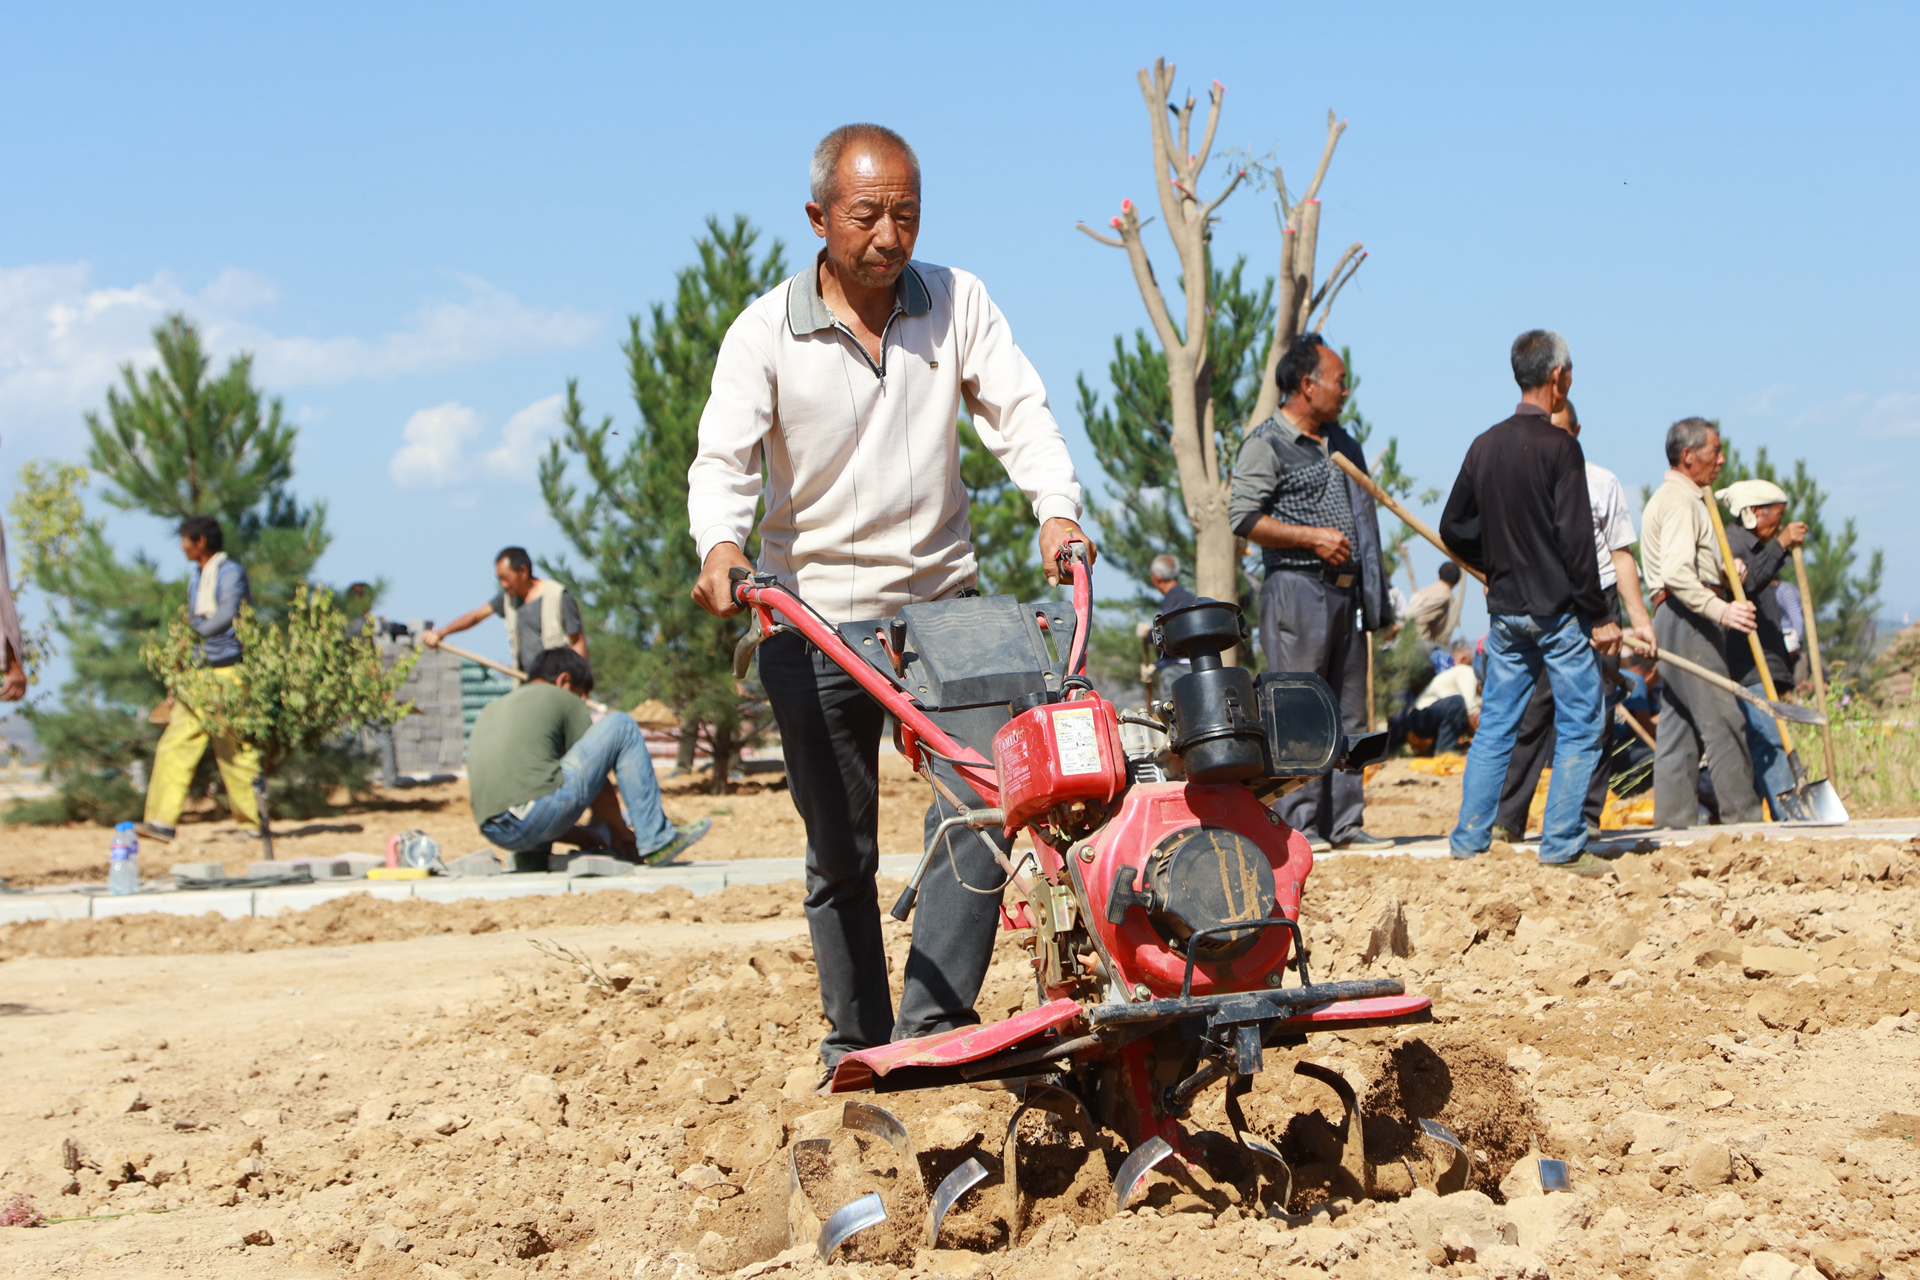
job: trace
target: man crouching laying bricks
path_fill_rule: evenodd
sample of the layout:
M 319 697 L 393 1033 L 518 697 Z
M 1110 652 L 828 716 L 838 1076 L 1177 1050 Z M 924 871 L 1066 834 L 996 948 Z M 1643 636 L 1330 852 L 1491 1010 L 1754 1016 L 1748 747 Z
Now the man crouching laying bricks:
M 1057 552 L 1072 539 L 1094 547 L 1078 525 L 1081 490 L 1041 382 L 978 278 L 960 270 L 910 261 L 920 222 L 920 169 L 912 149 L 890 129 L 859 123 L 830 132 L 814 152 L 807 216 L 826 247 L 808 267 L 751 304 L 732 325 L 721 347 L 689 477 L 689 525 L 704 563 L 692 598 L 717 617 L 738 613 L 728 571 L 751 567 L 743 553 L 764 486 L 760 566 L 834 623 L 891 616 L 906 604 L 960 596 L 978 581 L 955 423 L 964 403 L 980 435 L 1033 504 L 1043 561 L 1053 581 Z M 829 1032 L 820 1052 L 829 1070 L 848 1052 L 979 1022 L 973 1008 L 993 949 L 1002 872 L 979 840 L 952 842 L 953 860 L 936 859 L 920 891 L 898 1018 L 892 1009 L 877 890 L 877 772 L 883 708 L 798 634 L 784 631 L 759 646 L 760 675 L 782 736 L 791 795 L 807 829 L 807 912 Z M 988 754 L 1006 706 L 936 713 L 934 719 L 962 745 Z M 982 804 L 949 767 L 935 764 L 942 781 L 965 803 Z M 952 810 L 937 797 L 925 816 L 927 833 Z

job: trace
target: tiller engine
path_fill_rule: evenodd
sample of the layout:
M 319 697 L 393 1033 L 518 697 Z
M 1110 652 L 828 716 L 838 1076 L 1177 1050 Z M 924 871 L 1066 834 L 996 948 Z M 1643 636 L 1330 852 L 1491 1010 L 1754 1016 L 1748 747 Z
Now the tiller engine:
M 1092 622 L 1089 572 L 1075 543 L 1062 558 L 1062 577 L 1073 578 L 1073 606 L 980 596 L 906 606 L 894 619 L 832 626 L 773 579 L 736 572 L 736 595 L 755 615 L 735 665 L 742 670 L 757 640 L 783 627 L 796 630 L 856 679 L 896 717 L 898 749 L 960 812 L 940 825 L 893 915 L 907 919 L 921 876 L 948 839 L 982 838 L 985 827 L 1032 835 L 1032 854 L 997 855 L 1009 881 L 1002 926 L 1029 934 L 1038 1003 L 1006 1019 L 849 1054 L 836 1065 L 827 1091 L 876 1093 L 997 1082 L 1022 1094 L 1022 1106 L 1056 1112 L 1093 1144 L 1096 1127 L 1114 1132 L 1129 1153 L 1113 1177 L 1118 1208 L 1138 1197 L 1153 1166 L 1169 1156 L 1199 1162 L 1204 1144 L 1181 1125 L 1200 1093 L 1219 1081 L 1243 1168 L 1255 1169 L 1262 1201 L 1286 1204 L 1292 1174 L 1276 1150 L 1248 1134 L 1240 1103 L 1269 1048 L 1300 1046 L 1312 1032 L 1430 1021 L 1430 1001 L 1389 978 L 1314 982 L 1299 920 L 1302 891 L 1313 861 L 1306 836 L 1289 828 L 1268 801 L 1334 769 L 1359 769 L 1385 755 L 1386 734 L 1345 735 L 1334 691 L 1315 673 L 1252 673 L 1222 660 L 1248 633 L 1236 606 L 1206 599 L 1157 618 L 1152 637 L 1162 654 L 1191 666 L 1144 715 L 1117 710 L 1083 675 Z M 991 760 L 950 739 L 927 712 L 1006 703 L 1012 716 L 993 738 Z M 1358 1168 L 1360 1132 L 1354 1091 L 1335 1073 L 1303 1063 L 1295 1069 L 1333 1087 L 1345 1106 L 1340 1164 Z M 941 1211 L 986 1171 L 972 1160 L 932 1194 L 934 1236 Z M 929 761 L 942 758 L 992 807 L 967 809 L 935 777 Z M 905 1132 L 882 1108 L 848 1104 L 863 1128 Z M 1006 1182 L 1015 1185 L 1013 1132 L 1009 1131 Z

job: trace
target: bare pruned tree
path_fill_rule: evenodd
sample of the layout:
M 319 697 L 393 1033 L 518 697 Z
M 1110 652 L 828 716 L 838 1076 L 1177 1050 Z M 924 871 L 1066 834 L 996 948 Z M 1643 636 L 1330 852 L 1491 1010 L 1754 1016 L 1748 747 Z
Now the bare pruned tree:
M 1081 223 L 1078 228 L 1101 243 L 1125 249 L 1154 328 L 1167 359 L 1173 449 L 1195 541 L 1195 585 L 1200 595 L 1228 601 L 1237 598 L 1236 544 L 1228 519 L 1228 491 L 1213 424 L 1208 344 L 1209 284 L 1207 245 L 1213 214 L 1247 174 L 1238 170 L 1217 197 L 1203 201 L 1198 192 L 1199 180 L 1210 158 L 1225 88 L 1214 80 L 1204 129 L 1196 151 L 1191 134 L 1196 101 L 1190 94 L 1178 107 L 1170 100 L 1176 68 L 1159 58 L 1150 72 L 1143 68 L 1137 76 L 1148 110 L 1151 131 L 1154 183 L 1163 219 L 1180 261 L 1186 323 L 1178 325 L 1158 284 L 1141 235 L 1145 225 L 1134 202 L 1123 199 L 1120 214 L 1109 221 L 1118 237 L 1104 235 Z
M 1279 163 L 1260 166 L 1272 182 L 1276 193 L 1276 214 L 1281 225 L 1280 294 L 1274 339 L 1267 354 L 1262 384 L 1248 425 L 1261 423 L 1277 409 L 1280 399 L 1275 379 L 1278 362 L 1291 342 L 1303 332 L 1320 332 L 1342 287 L 1353 277 L 1368 254 L 1358 240 L 1346 249 L 1324 281 L 1315 287 L 1315 268 L 1321 207 L 1318 195 L 1346 122 L 1336 121 L 1335 112 L 1328 111 L 1328 133 L 1322 155 L 1307 190 L 1298 201 L 1291 201 Z
M 1210 158 L 1226 90 L 1216 79 L 1211 86 L 1208 111 L 1197 148 L 1191 139 L 1197 100 L 1190 94 L 1177 106 L 1172 97 L 1176 67 L 1161 59 L 1137 76 L 1149 116 L 1155 189 L 1161 216 L 1179 259 L 1185 323 L 1177 322 L 1156 277 L 1141 234 L 1151 222 L 1129 198 L 1109 223 L 1116 235 L 1103 234 L 1080 222 L 1079 229 L 1102 243 L 1125 250 L 1167 364 L 1172 446 L 1195 543 L 1195 588 L 1201 596 L 1233 601 L 1238 595 L 1237 545 L 1228 517 L 1229 479 L 1213 417 L 1208 246 L 1215 212 L 1249 174 L 1249 168 L 1237 168 L 1218 195 L 1208 200 L 1199 193 L 1200 178 Z M 1264 420 L 1278 405 L 1274 374 L 1280 356 L 1295 335 L 1323 324 L 1334 298 L 1366 256 L 1358 242 L 1348 249 L 1324 284 L 1314 287 L 1315 246 L 1319 219 L 1318 193 L 1345 122 L 1335 123 L 1330 112 L 1328 141 L 1310 186 L 1299 201 L 1290 203 L 1279 164 L 1258 166 L 1274 182 L 1282 225 L 1281 290 L 1275 337 L 1266 356 L 1262 387 L 1247 426 Z

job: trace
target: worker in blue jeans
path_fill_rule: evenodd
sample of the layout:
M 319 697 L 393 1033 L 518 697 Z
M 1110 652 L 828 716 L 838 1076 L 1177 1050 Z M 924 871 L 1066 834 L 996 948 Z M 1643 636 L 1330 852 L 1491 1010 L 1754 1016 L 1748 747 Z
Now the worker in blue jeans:
M 1554 698 L 1556 745 L 1537 861 L 1588 877 L 1608 874 L 1607 863 L 1586 850 L 1588 832 L 1581 808 L 1599 756 L 1604 708 L 1598 653 L 1612 655 L 1621 647 L 1621 629 L 1601 587 L 1585 460 L 1578 440 L 1552 424 L 1552 415 L 1566 407 L 1573 369 L 1567 341 L 1553 330 L 1535 329 L 1516 338 L 1509 355 L 1521 399 L 1512 415 L 1473 441 L 1442 515 L 1440 536 L 1457 560 L 1486 576 L 1489 625 L 1480 724 L 1467 757 L 1460 815 L 1449 842 L 1455 858 L 1470 858 L 1488 849 L 1519 725 L 1539 676 L 1546 675 Z
M 673 825 L 662 809 L 660 791 L 641 728 L 630 716 L 614 712 L 595 722 L 584 700 L 592 685 L 591 668 L 572 648 L 546 649 L 534 662 L 525 684 L 488 706 L 476 721 L 468 749 L 468 777 L 473 814 L 483 836 L 495 846 L 514 854 L 547 853 L 555 840 L 605 849 L 626 860 L 656 864 L 669 861 L 710 831 L 711 818 L 685 826 Z M 593 820 L 583 825 L 579 819 L 590 808 Z
M 1487 642 L 1487 678 L 1482 697 L 1480 726 L 1464 768 L 1462 810 L 1449 844 L 1455 857 L 1470 857 L 1488 848 L 1518 728 L 1543 671 L 1553 693 L 1556 742 L 1538 857 L 1542 864 L 1568 864 L 1582 857 L 1588 835 L 1583 809 L 1587 786 L 1558 785 L 1562 779 L 1591 779 L 1600 756 L 1603 705 L 1600 670 L 1590 638 L 1590 629 L 1569 613 L 1544 617 L 1496 616 L 1491 619 Z

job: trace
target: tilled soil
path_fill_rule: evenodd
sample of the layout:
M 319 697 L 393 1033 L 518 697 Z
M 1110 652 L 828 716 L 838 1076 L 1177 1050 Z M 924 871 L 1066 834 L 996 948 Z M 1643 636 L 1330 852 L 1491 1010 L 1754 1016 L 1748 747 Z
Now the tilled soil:
M 1265 1216 L 1229 1166 L 1162 1164 L 1139 1207 L 1111 1215 L 1117 1145 L 1029 1111 L 1017 1148 L 1025 1199 L 1011 1204 L 1001 1145 L 1017 1100 L 1002 1089 L 955 1088 L 875 1098 L 906 1122 L 914 1152 L 841 1126 L 841 1102 L 817 1098 L 818 997 L 795 886 L 737 887 L 707 898 L 615 893 L 454 905 L 345 899 L 269 921 L 139 918 L 20 925 L 0 934 L 8 990 L 0 1064 L 13 1086 L 0 1114 L 0 1201 L 22 1192 L 47 1216 L 132 1215 L 0 1232 L 0 1273 L 40 1276 L 245 1275 L 491 1276 L 543 1272 L 609 1277 L 798 1276 L 829 1271 L 789 1243 L 793 1222 L 877 1192 L 890 1216 L 842 1246 L 830 1270 L 871 1276 L 1106 1277 L 1365 1276 L 1794 1277 L 1913 1274 L 1920 1249 L 1920 936 L 1920 855 L 1908 845 L 1721 838 L 1618 861 L 1614 877 L 1583 881 L 1500 847 L 1478 860 L 1331 858 L 1307 882 L 1306 911 L 1316 979 L 1389 974 L 1434 997 L 1435 1024 L 1316 1036 L 1303 1051 L 1271 1051 L 1246 1105 L 1249 1121 L 1296 1169 L 1291 1216 Z M 1361 1095 L 1364 1155 L 1341 1184 L 1334 1091 L 1291 1068 L 1302 1061 L 1337 1070 Z M 1004 934 L 980 1007 L 991 1019 L 1034 1001 L 1018 936 Z M 990 1173 L 949 1215 L 937 1250 L 925 1249 L 925 1188 L 971 1157 Z M 1445 1123 L 1473 1154 L 1468 1191 L 1430 1192 L 1452 1153 L 1416 1133 L 1421 1118 Z M 1527 1177 L 1540 1153 L 1568 1161 L 1573 1192 L 1542 1196 Z M 1228 1131 L 1217 1085 L 1194 1109 L 1194 1129 Z M 896 977 L 908 930 L 886 926 Z

